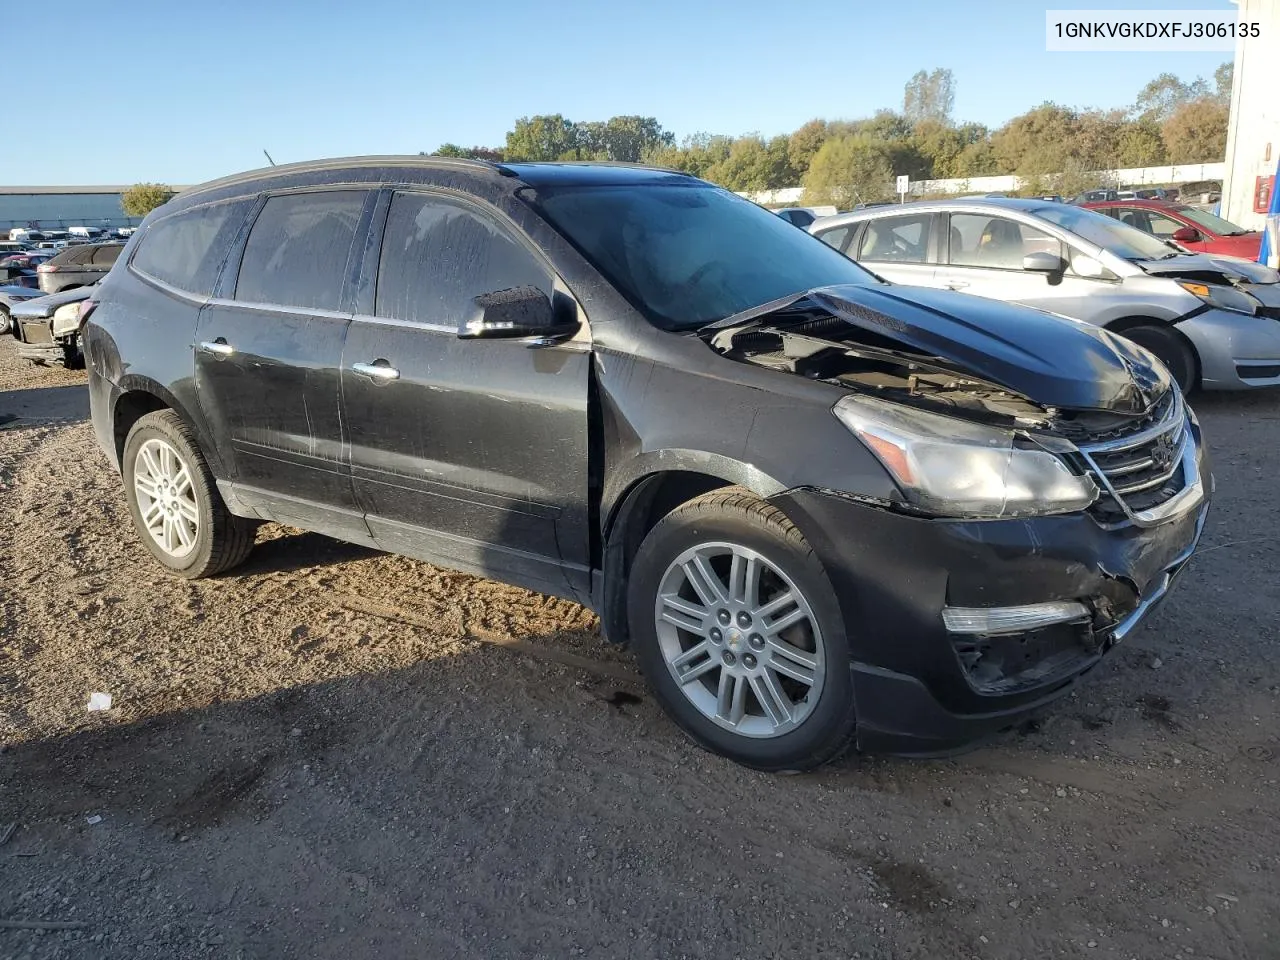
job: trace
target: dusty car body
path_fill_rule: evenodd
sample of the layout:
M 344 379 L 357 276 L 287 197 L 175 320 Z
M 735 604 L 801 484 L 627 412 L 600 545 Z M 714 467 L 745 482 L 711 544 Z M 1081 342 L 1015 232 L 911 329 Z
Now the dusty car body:
M 18 355 L 39 365 L 60 365 L 75 369 L 84 365 L 79 343 L 80 305 L 89 299 L 92 293 L 92 287 L 81 287 L 50 295 L 41 295 L 39 291 L 28 291 L 36 295 L 12 307 L 11 333 L 18 342 Z
M 1268 267 L 1189 253 L 1109 217 L 1078 206 L 1032 200 L 929 201 L 843 215 L 814 222 L 809 230 L 891 281 L 952 290 L 1027 305 L 1094 324 L 1133 339 L 1159 356 L 1185 390 L 1198 388 L 1235 390 L 1280 385 L 1280 275 Z
M 62 249 L 57 255 L 40 264 L 37 269 L 41 289 L 48 295 L 93 284 L 105 277 L 123 248 L 123 244 L 116 241 L 99 243 L 81 242 Z
M 891 286 L 754 204 L 681 173 L 609 164 L 495 164 L 422 158 L 367 158 L 271 168 L 191 189 L 149 216 L 86 309 L 84 336 L 94 433 L 122 479 L 142 545 L 170 572 L 200 577 L 231 568 L 249 553 L 254 522 L 275 520 L 575 600 L 599 612 L 607 639 L 631 645 L 657 697 L 686 732 L 709 748 L 760 769 L 803 769 L 829 760 L 849 745 L 917 754 L 952 749 L 1006 727 L 1065 693 L 1160 602 L 1196 547 L 1212 483 L 1196 420 L 1162 366 L 1138 346 L 1091 326 L 964 295 Z

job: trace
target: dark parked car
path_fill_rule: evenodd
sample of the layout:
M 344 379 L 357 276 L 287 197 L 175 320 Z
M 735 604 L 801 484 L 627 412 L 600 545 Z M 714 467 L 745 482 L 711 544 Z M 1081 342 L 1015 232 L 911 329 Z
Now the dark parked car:
M 49 250 L 32 250 L 10 255 L 0 255 L 0 268 L 15 267 L 34 269 L 40 264 L 57 255 L 57 251 Z
M 18 355 L 39 365 L 55 364 L 74 369 L 84 366 L 79 339 L 82 304 L 87 303 L 95 287 L 81 287 L 46 296 L 37 291 L 31 291 L 35 296 L 13 306 L 11 331 L 18 343 Z
M 86 243 L 70 246 L 37 267 L 41 289 L 48 294 L 93 284 L 102 279 L 109 271 L 124 247 L 120 242 Z
M 94 432 L 122 479 L 140 541 L 173 574 L 199 578 L 231 569 L 249 554 L 258 521 L 274 520 L 579 601 L 600 614 L 607 639 L 631 644 L 657 698 L 685 730 L 708 748 L 763 770 L 798 770 L 832 759 L 849 745 L 911 753 L 950 749 L 1009 725 L 1064 693 L 1152 610 L 1193 552 L 1207 511 L 1210 479 L 1197 423 L 1162 366 L 1140 347 L 1091 326 L 968 295 L 890 285 L 763 208 L 690 176 L 622 165 L 501 164 L 422 158 L 368 158 L 277 167 L 192 188 L 150 215 L 85 311 L 84 338 Z

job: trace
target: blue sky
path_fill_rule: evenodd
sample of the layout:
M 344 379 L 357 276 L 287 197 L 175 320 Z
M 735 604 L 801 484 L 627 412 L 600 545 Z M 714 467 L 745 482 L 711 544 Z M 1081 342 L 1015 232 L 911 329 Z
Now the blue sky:
M 33 76 L 21 129 L 35 132 L 27 143 L 5 131 L 0 156 L 0 184 L 193 183 L 264 164 L 264 147 L 277 162 L 370 153 L 415 153 L 448 142 L 499 146 L 517 116 L 558 112 L 576 120 L 604 119 L 615 114 L 652 115 L 674 133 L 786 133 L 812 117 L 853 118 L 901 104 L 903 85 L 917 69 L 950 68 L 956 77 L 955 117 L 997 125 L 1046 99 L 1081 107 L 1127 105 L 1144 83 L 1162 71 L 1208 77 L 1229 53 L 1045 53 L 1044 9 L 1230 9 L 1227 0 L 984 0 L 980 3 L 945 0 L 795 0 L 791 2 L 667 0 L 621 3 L 604 0 L 434 2 L 419 0 L 223 0 L 217 3 L 127 0 L 87 14 L 70 44 L 60 30 L 61 67 Z M 46 3 L 6 4 L 6 47 L 43 48 L 49 40 Z

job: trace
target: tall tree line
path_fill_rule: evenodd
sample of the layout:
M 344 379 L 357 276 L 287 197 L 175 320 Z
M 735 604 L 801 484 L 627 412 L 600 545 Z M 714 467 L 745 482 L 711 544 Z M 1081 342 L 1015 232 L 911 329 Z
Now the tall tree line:
M 955 80 L 950 69 L 917 72 L 906 84 L 901 109 L 882 109 L 871 117 L 854 120 L 811 120 L 791 133 L 766 138 L 756 133 L 733 136 L 696 133 L 679 141 L 653 117 L 616 116 L 604 121 L 574 121 L 558 114 L 519 118 L 500 148 L 443 144 L 432 155 L 498 160 L 588 160 L 641 161 L 681 170 L 742 192 L 804 185 L 808 201 L 841 205 L 891 198 L 896 175 L 907 174 L 914 180 L 1015 174 L 1034 184 L 1036 190 L 1070 193 L 1095 185 L 1088 172 L 1106 169 L 1219 161 L 1224 157 L 1233 65 L 1225 62 L 1210 80 L 1201 77 L 1187 83 L 1166 72 L 1147 83 L 1131 106 L 1113 109 L 1073 108 L 1046 101 L 996 128 L 954 121 Z

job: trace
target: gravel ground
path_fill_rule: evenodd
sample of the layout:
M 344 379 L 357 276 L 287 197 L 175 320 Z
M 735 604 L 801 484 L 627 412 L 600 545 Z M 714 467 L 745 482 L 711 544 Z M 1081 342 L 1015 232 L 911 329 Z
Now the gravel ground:
M 741 769 L 689 745 L 645 693 L 629 654 L 600 644 L 594 617 L 576 605 L 280 527 L 264 525 L 248 565 L 218 579 L 189 583 L 164 576 L 135 539 L 115 476 L 92 439 L 82 375 L 17 362 L 7 339 L 0 347 L 0 507 L 0 830 L 18 824 L 0 848 L 0 957 L 95 958 L 605 957 L 610 958 L 1272 958 L 1279 957 L 1280 741 L 1277 556 L 1280 394 L 1197 400 L 1215 457 L 1219 492 L 1200 554 L 1168 603 L 1071 697 L 1020 731 L 959 759 L 927 762 L 855 757 L 813 775 L 780 778 Z M 9 929 L 13 920 L 81 923 L 68 931 Z M 86 712 L 93 691 L 115 698 L 108 712 Z

